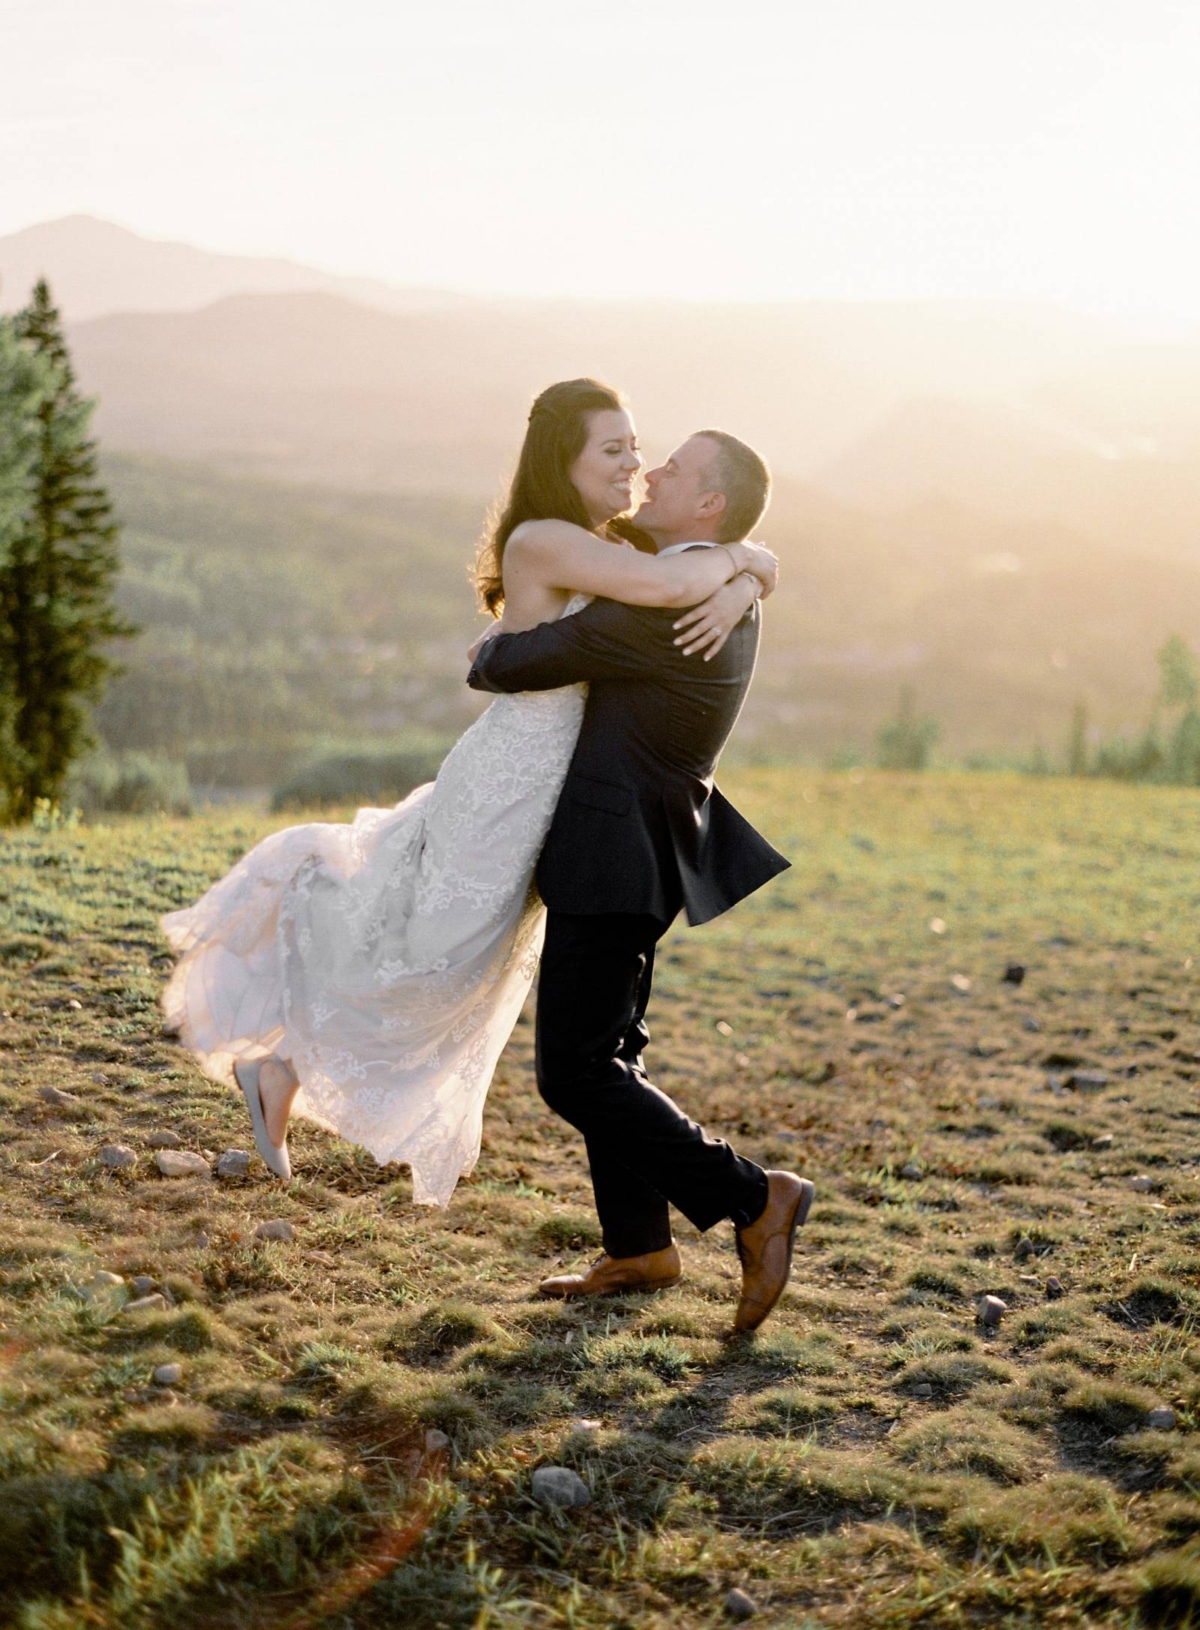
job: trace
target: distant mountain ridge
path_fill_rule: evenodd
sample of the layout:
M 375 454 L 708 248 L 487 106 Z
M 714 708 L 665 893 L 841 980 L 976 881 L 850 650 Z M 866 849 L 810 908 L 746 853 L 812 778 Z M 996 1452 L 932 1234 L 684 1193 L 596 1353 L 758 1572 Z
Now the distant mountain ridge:
M 284 259 L 239 256 L 200 249 L 184 243 L 149 239 L 116 224 L 80 214 L 37 224 L 0 239 L 0 312 L 19 308 L 36 279 L 45 274 L 52 282 L 58 302 L 68 320 L 75 322 L 120 311 L 158 312 L 196 309 L 235 293 L 321 291 L 389 310 L 415 311 L 465 303 L 466 297 L 445 291 L 401 288 L 381 280 L 330 273 Z
M 0 239 L 0 296 L 14 305 L 35 273 L 45 269 L 66 312 L 81 381 L 100 401 L 97 429 L 107 447 L 206 461 L 249 475 L 377 491 L 494 494 L 511 466 L 532 396 L 552 379 L 594 373 L 627 389 L 652 458 L 701 424 L 729 427 L 762 449 L 779 475 L 819 486 L 850 506 L 883 514 L 940 499 L 972 515 L 1043 521 L 1144 550 L 1200 550 L 1200 339 L 1157 346 L 1129 339 L 1108 324 L 1051 307 L 1009 302 L 699 304 L 682 301 L 489 300 L 344 278 L 278 260 L 257 260 L 153 242 L 108 223 L 77 215 Z

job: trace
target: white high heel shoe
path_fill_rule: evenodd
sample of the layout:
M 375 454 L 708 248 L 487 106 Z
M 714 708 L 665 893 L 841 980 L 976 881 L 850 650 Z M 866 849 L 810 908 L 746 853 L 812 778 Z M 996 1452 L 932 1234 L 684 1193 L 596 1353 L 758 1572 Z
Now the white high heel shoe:
M 266 1166 L 285 1183 L 291 1180 L 292 1173 L 286 1138 L 278 1145 L 272 1142 L 267 1133 L 259 1086 L 259 1075 L 265 1059 L 247 1064 L 234 1063 L 233 1073 L 246 1101 L 257 1149 Z M 242 1071 L 247 1072 L 244 1080 Z

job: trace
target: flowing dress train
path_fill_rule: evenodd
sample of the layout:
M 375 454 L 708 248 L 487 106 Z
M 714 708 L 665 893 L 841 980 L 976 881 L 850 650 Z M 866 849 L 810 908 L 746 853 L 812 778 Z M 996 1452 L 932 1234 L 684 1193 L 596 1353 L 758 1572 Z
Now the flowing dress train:
M 435 782 L 420 787 L 393 809 L 360 809 L 352 823 L 310 823 L 278 831 L 257 844 L 193 906 L 165 915 L 161 925 L 179 959 L 163 997 L 164 1012 L 209 1076 L 235 1088 L 233 1062 L 276 1054 L 291 1060 L 301 1085 L 292 1111 L 367 1149 L 379 1161 L 409 1164 L 417 1203 L 447 1205 L 458 1179 L 474 1167 L 480 1148 L 483 1106 L 493 1072 L 530 988 L 542 943 L 545 916 L 532 877 L 576 743 L 587 691 L 577 685 L 554 691 L 498 696 L 450 751 Z M 587 602 L 576 595 L 567 612 Z

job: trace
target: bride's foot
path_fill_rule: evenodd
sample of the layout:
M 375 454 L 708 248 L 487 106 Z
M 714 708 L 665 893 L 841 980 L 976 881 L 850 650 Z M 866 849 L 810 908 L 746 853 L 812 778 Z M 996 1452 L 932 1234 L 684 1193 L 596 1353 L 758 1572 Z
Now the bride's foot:
M 273 1055 L 261 1063 L 258 1075 L 258 1090 L 268 1137 L 275 1145 L 282 1145 L 285 1138 L 292 1105 L 299 1088 L 299 1081 L 287 1064 Z
M 287 1120 L 299 1083 L 289 1067 L 276 1057 L 244 1064 L 240 1060 L 233 1064 L 233 1074 L 244 1097 L 249 1113 L 257 1149 L 266 1166 L 286 1183 L 291 1180 L 291 1165 L 286 1143 Z

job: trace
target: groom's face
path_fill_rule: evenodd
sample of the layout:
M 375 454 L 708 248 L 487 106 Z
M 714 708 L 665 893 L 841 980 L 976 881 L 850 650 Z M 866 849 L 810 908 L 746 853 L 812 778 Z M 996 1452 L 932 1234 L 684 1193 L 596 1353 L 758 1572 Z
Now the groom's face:
M 716 449 L 704 435 L 694 435 L 678 447 L 661 466 L 646 472 L 646 495 L 634 518 L 636 524 L 653 535 L 662 534 L 682 539 L 709 514 L 714 493 L 711 482 L 711 471 Z

